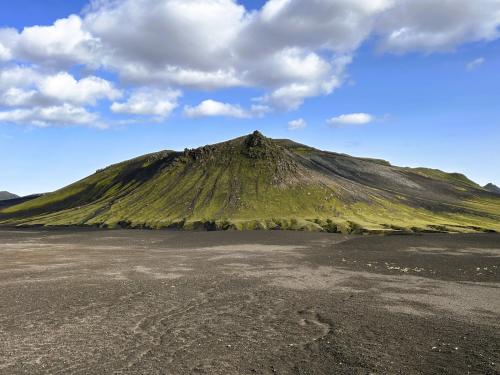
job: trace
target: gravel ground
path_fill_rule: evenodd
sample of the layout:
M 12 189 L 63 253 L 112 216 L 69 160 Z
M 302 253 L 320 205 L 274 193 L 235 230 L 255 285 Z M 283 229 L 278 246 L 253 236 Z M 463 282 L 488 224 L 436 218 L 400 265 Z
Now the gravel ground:
M 500 374 L 500 236 L 493 234 L 458 235 L 432 234 L 409 236 L 350 236 L 335 234 L 291 232 L 193 232 L 121 230 L 0 230 L 0 374 Z

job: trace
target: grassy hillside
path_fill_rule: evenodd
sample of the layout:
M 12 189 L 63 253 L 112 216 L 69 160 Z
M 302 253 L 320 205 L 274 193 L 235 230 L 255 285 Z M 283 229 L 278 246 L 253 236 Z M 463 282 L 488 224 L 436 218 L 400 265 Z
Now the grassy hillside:
M 319 150 L 287 140 L 273 140 L 256 133 L 222 143 L 182 152 L 166 151 L 147 155 L 107 167 L 84 179 L 55 192 L 36 199 L 0 210 L 0 225 L 41 225 L 52 226 L 85 225 L 109 227 L 208 229 L 274 229 L 325 230 L 334 232 L 435 231 L 500 231 L 500 196 L 485 190 L 462 175 L 422 168 L 413 169 L 396 167 L 383 160 L 360 158 Z

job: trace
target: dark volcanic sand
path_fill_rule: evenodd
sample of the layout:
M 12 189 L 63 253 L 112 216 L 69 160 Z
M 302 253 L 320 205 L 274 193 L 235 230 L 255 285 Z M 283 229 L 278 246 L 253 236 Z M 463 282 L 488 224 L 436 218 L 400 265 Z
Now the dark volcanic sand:
M 295 232 L 204 232 L 60 230 L 56 231 L 1 231 L 0 238 L 0 373 L 9 374 L 317 374 L 500 374 L 500 235 L 470 235 L 368 236 L 361 237 Z

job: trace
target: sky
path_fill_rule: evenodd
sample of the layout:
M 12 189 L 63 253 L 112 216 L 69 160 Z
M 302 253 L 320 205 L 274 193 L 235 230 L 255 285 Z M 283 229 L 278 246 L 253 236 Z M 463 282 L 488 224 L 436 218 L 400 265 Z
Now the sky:
M 0 1 L 0 188 L 21 195 L 53 191 L 84 177 L 105 166 L 143 154 L 166 149 L 183 150 L 237 137 L 257 129 L 272 138 L 290 138 L 317 148 L 359 156 L 385 159 L 398 166 L 422 166 L 463 173 L 481 185 L 492 182 L 500 186 L 500 0 L 307 0 L 234 1 L 230 0 L 43 0 Z

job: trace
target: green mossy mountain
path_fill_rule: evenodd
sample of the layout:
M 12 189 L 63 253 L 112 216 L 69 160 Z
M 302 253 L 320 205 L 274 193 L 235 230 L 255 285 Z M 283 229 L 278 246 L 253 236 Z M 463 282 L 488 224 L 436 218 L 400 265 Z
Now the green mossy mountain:
M 57 191 L 23 203 L 0 209 L 0 224 L 12 226 L 95 226 L 100 227 L 210 229 L 277 229 L 310 230 L 352 233 L 401 231 L 405 232 L 432 231 L 472 232 L 477 231 L 500 231 L 500 196 L 486 190 L 461 174 L 423 168 L 400 168 L 382 160 L 361 158 L 319 150 L 291 141 L 266 138 L 259 131 L 249 135 L 225 142 L 180 152 L 163 151 L 146 155 L 107 167 L 84 179 Z

